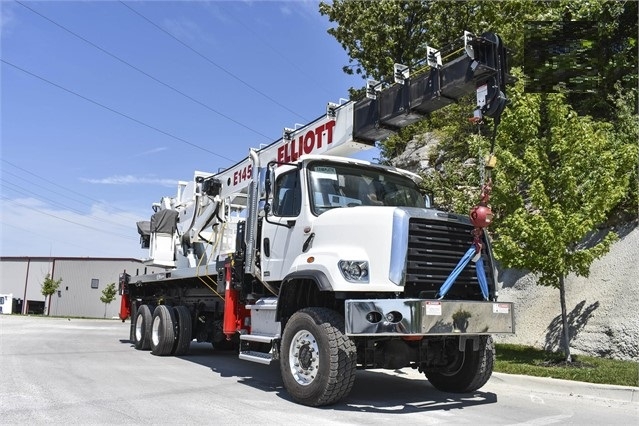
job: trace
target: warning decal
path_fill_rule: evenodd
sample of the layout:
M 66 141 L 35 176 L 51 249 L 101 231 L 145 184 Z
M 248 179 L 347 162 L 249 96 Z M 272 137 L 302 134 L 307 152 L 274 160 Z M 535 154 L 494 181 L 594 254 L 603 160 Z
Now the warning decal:
M 502 314 L 508 314 L 510 310 L 510 305 L 508 304 L 498 303 L 494 303 L 493 306 L 493 313 Z
M 432 315 L 441 316 L 442 314 L 442 309 L 441 302 L 433 301 L 426 301 L 424 307 L 425 305 L 425 315 Z

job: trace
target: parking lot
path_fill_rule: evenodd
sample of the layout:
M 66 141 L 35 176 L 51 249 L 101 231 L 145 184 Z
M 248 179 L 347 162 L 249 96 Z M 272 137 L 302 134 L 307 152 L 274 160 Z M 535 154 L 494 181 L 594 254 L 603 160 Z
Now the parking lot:
M 239 360 L 234 352 L 213 352 L 211 345 L 192 343 L 189 355 L 182 357 L 156 357 L 145 351 L 136 351 L 128 340 L 130 323 L 121 321 L 12 316 L 0 316 L 1 373 L 0 408 L 0 424 L 23 424 L 46 423 L 63 424 L 193 424 L 376 424 L 400 422 L 406 424 L 472 423 L 479 424 L 553 423 L 606 424 L 635 422 L 639 413 L 638 395 L 630 389 L 607 386 L 577 386 L 570 383 L 496 374 L 483 389 L 472 394 L 460 395 L 446 394 L 436 391 L 421 374 L 413 370 L 387 371 L 358 371 L 350 397 L 331 407 L 311 408 L 293 403 L 283 388 L 278 365 L 266 366 Z

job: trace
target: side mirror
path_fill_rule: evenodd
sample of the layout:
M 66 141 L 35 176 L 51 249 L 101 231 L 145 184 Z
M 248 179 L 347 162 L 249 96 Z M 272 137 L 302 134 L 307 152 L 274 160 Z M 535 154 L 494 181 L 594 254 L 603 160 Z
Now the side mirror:
M 272 165 L 276 163 L 273 162 L 269 162 L 266 168 L 264 175 L 264 183 L 265 197 L 267 204 L 272 188 L 272 182 L 274 177 L 273 175 L 274 173 L 272 169 Z
M 258 180 L 259 195 L 260 199 L 264 199 L 265 197 L 266 192 L 267 168 L 263 167 L 259 167 L 257 174 Z
M 425 208 L 432 208 L 432 198 L 431 194 L 424 194 Z

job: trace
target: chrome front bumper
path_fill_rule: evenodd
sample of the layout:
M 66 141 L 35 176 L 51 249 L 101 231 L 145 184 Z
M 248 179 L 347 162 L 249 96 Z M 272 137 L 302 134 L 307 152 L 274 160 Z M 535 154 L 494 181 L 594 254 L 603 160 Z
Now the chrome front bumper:
M 515 333 L 513 304 L 508 302 L 491 302 L 411 299 L 370 299 L 366 300 L 345 300 L 345 331 L 348 336 L 399 336 L 422 335 L 468 335 L 511 334 Z

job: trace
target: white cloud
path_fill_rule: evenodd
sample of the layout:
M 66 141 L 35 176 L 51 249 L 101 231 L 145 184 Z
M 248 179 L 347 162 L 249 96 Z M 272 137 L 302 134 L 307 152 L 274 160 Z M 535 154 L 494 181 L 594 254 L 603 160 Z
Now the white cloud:
M 319 1 L 315 0 L 299 0 L 297 1 L 283 2 L 280 7 L 280 12 L 284 15 L 289 16 L 294 14 L 300 17 L 307 19 L 316 19 L 318 18 L 323 19 L 319 12 Z
M 229 5 L 230 2 L 210 1 L 204 1 L 202 2 L 198 2 L 198 5 L 205 9 L 208 15 L 213 19 L 223 23 L 233 22 L 234 20 L 228 15 Z M 240 2 L 246 5 L 251 6 L 254 2 L 250 0 L 249 1 L 244 1 Z
M 283 3 L 280 7 L 280 12 L 284 15 L 289 16 L 293 14 L 293 12 L 289 6 L 285 3 Z
M 137 221 L 149 219 L 136 212 L 115 209 L 105 204 L 93 204 L 86 213 L 57 208 L 41 200 L 30 198 L 13 198 L 3 197 L 0 201 L 0 210 L 2 214 L 0 245 L 0 256 L 55 256 L 144 258 L 149 254 L 140 248 L 136 225 Z
M 154 154 L 165 151 L 169 148 L 166 147 L 159 147 L 152 149 L 133 155 L 131 158 L 134 158 L 146 156 Z
M 199 26 L 196 22 L 183 17 L 174 19 L 165 18 L 162 25 L 168 32 L 181 41 L 186 42 L 190 42 L 200 40 L 210 44 L 214 44 L 217 43 L 217 39 L 213 37 Z
M 81 178 L 82 181 L 94 184 L 117 185 L 147 184 L 154 185 L 160 185 L 169 187 L 173 187 L 177 186 L 178 179 L 167 179 L 151 177 L 143 177 L 131 175 L 117 175 L 99 179 L 89 178 Z
M 17 20 L 13 9 L 13 5 L 7 2 L 2 1 L 2 7 L 0 7 L 0 30 L 3 37 L 10 35 L 17 24 Z

